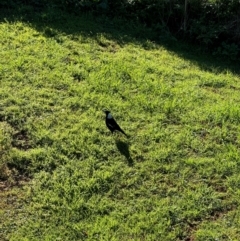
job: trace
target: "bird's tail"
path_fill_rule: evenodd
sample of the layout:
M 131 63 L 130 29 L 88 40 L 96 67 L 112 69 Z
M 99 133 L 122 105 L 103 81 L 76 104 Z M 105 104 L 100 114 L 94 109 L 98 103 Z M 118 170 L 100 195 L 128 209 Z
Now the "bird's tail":
M 127 138 L 128 136 L 121 128 L 120 130 Z

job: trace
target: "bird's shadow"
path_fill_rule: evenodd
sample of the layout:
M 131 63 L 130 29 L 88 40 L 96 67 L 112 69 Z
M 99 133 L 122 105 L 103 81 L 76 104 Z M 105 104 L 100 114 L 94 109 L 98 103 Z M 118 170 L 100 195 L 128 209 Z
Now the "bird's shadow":
M 125 156 L 125 157 L 127 161 L 129 166 L 133 166 L 134 164 L 134 163 L 129 151 L 129 144 L 120 140 L 116 140 L 116 145 L 120 153 Z

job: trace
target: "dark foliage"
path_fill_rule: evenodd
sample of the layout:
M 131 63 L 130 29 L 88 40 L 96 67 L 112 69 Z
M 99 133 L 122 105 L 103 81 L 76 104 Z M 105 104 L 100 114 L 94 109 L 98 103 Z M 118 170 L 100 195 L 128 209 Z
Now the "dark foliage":
M 189 0 L 185 1 L 181 0 L 97 0 L 18 0 L 19 4 L 23 3 L 28 4 L 36 8 L 43 7 L 48 7 L 52 8 L 57 7 L 78 14 L 91 11 L 94 14 L 103 14 L 109 17 L 119 17 L 128 20 L 138 21 L 157 33 L 153 35 L 160 38 L 163 31 L 170 33 L 176 37 L 198 44 L 203 48 L 212 51 L 213 54 L 228 57 L 234 60 L 240 55 L 240 4 L 239 0 Z M 0 4 L 0 8 L 13 5 L 13 1 L 2 0 Z

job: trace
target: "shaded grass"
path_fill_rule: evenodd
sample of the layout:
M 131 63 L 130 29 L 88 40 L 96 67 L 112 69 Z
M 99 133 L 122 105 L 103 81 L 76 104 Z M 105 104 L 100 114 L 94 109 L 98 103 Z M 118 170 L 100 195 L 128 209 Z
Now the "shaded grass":
M 239 64 L 228 59 L 219 58 L 203 53 L 204 50 L 197 46 L 193 46 L 177 41 L 173 36 L 147 28 L 133 22 L 114 18 L 110 19 L 104 16 L 94 16 L 82 13 L 77 16 L 61 11 L 53 6 L 44 8 L 45 7 L 35 7 L 25 4 L 15 5 L 17 6 L 12 5 L 8 8 L 3 8 L 0 15 L 0 21 L 7 21 L 11 22 L 20 21 L 27 23 L 47 37 L 52 37 L 61 42 L 63 36 L 67 36 L 73 40 L 81 39 L 81 41 L 87 40 L 90 37 L 98 42 L 101 47 L 106 47 L 112 52 L 116 51 L 116 43 L 122 47 L 125 43 L 138 42 L 145 50 L 150 50 L 156 46 L 152 43 L 160 44 L 170 51 L 182 58 L 189 60 L 196 65 L 205 71 L 216 73 L 229 70 L 238 74 L 239 74 Z M 59 38 L 60 33 L 64 34 Z M 179 65 L 180 69 L 183 66 Z
M 102 20 L 97 24 L 90 16 L 69 18 L 69 14 L 59 17 L 60 22 L 50 18 L 51 15 L 45 15 L 40 18 L 46 20 L 45 24 L 29 23 L 25 21 L 6 21 L 1 23 L 0 96 L 0 121 L 1 164 L 5 171 L 1 178 L 5 179 L 23 174 L 32 178 L 31 184 L 26 186 L 24 198 L 27 202 L 19 211 L 13 212 L 8 218 L 6 214 L 7 208 L 2 208 L 2 221 L 11 222 L 13 226 L 1 225 L 1 234 L 5 239 L 16 240 L 212 240 L 216 239 L 223 240 L 239 239 L 239 142 L 239 123 L 240 119 L 239 94 L 239 76 L 227 69 L 216 71 L 204 69 L 201 64 L 193 62 L 167 50 L 165 46 L 154 43 L 123 36 L 123 26 L 111 25 L 112 35 L 108 24 Z M 131 137 L 127 140 L 122 136 L 113 137 L 106 128 L 102 112 L 105 108 L 110 109 L 123 128 Z M 82 31 L 71 33 L 81 25 Z
M 129 166 L 135 165 L 134 164 L 134 162 L 129 151 L 129 144 L 120 140 L 117 140 L 116 143 L 116 145 L 120 153 L 125 156 L 125 157 L 127 161 Z

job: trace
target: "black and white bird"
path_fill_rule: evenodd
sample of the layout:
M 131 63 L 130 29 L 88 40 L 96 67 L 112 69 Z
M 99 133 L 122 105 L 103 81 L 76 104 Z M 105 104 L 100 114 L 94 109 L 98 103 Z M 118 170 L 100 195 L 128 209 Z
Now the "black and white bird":
M 113 117 L 110 112 L 111 111 L 106 110 L 104 111 L 106 115 L 106 120 L 105 118 L 106 125 L 108 128 L 112 133 L 115 131 L 119 131 L 125 135 L 126 136 L 128 135 L 122 130 Z

